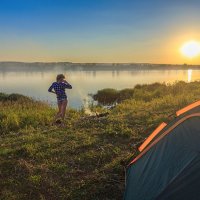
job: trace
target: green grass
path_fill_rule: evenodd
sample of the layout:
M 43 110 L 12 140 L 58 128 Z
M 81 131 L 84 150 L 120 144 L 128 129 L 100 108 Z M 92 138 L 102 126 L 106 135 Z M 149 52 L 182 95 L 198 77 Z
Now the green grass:
M 175 111 L 199 99 L 200 95 L 200 82 L 189 83 L 179 82 L 173 85 L 158 84 L 144 85 L 138 85 L 133 89 L 131 89 L 131 94 L 113 109 L 112 109 L 107 117 L 99 118 L 93 118 L 86 116 L 82 110 L 79 111 L 68 109 L 65 129 L 52 126 L 51 123 L 56 110 L 41 102 L 19 96 L 13 99 L 9 99 L 8 95 L 0 94 L 0 155 L 0 191 L 1 199 L 12 199 L 19 200 L 28 199 L 32 200 L 41 199 L 80 199 L 87 200 L 92 199 L 97 200 L 103 199 L 112 200 L 122 199 L 124 189 L 125 175 L 125 168 L 130 158 L 138 153 L 137 148 L 138 144 L 160 123 L 164 121 L 168 122 L 174 118 Z

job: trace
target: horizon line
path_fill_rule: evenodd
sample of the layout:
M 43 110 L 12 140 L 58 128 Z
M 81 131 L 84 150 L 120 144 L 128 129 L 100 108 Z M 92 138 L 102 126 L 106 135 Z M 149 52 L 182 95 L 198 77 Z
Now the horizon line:
M 80 62 L 64 61 L 0 61 L 0 63 L 25 63 L 29 64 L 38 63 L 44 63 L 48 64 L 53 63 L 63 63 L 80 64 L 143 64 L 160 65 L 184 65 L 195 66 L 200 65 L 200 62 L 199 64 L 195 64 L 181 63 L 183 64 L 177 63 L 162 63 L 140 62 Z

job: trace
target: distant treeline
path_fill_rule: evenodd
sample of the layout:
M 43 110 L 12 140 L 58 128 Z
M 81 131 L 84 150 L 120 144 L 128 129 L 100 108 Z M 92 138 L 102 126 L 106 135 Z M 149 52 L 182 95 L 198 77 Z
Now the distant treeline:
M 140 70 L 179 70 L 196 69 L 200 69 L 200 65 L 189 65 L 185 64 L 181 65 L 161 64 L 141 63 L 82 63 L 62 62 L 53 62 L 49 63 L 41 62 L 26 63 L 22 62 L 0 62 L 0 70 L 3 71 L 24 71 L 22 70 L 31 71 L 50 71 L 56 69 L 68 70 L 85 71 L 107 71 L 105 70 L 112 71 L 120 71 L 127 70 L 125 71 Z

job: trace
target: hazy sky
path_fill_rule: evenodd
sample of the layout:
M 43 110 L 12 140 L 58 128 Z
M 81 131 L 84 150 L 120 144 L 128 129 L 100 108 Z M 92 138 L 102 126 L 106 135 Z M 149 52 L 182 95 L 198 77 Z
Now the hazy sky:
M 200 41 L 200 0 L 0 0 L 0 61 L 61 61 L 84 62 L 142 62 L 165 63 L 200 63 L 200 56 L 193 59 L 189 59 L 182 56 L 179 49 L 183 43 L 192 39 Z

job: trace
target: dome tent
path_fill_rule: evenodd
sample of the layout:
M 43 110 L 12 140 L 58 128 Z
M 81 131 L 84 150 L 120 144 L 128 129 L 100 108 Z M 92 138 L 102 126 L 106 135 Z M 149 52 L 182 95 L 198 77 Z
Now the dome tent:
M 200 100 L 180 110 L 176 113 L 177 117 L 167 125 L 168 124 L 163 123 L 149 136 L 139 148 L 141 152 L 128 166 L 127 175 L 127 182 L 124 197 L 125 200 L 194 200 L 200 200 Z

